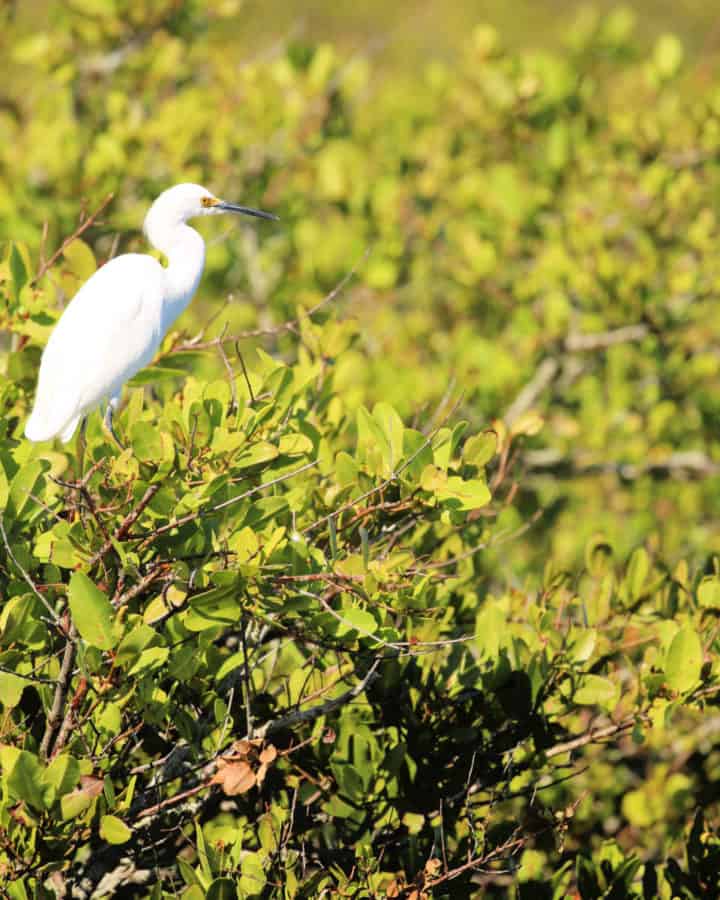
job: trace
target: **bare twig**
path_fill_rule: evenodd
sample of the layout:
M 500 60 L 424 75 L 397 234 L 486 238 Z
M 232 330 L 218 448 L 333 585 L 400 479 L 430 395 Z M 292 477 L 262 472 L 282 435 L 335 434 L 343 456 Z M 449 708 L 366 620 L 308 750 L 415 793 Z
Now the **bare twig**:
M 579 749 L 589 744 L 602 741 L 608 738 L 615 737 L 632 729 L 639 723 L 644 723 L 648 721 L 647 715 L 643 715 L 629 717 L 618 723 L 614 723 L 600 728 L 592 728 L 583 734 L 573 739 L 557 744 L 543 752 L 548 759 Z
M 603 332 L 584 334 L 580 333 L 567 335 L 564 344 L 566 350 L 572 353 L 605 349 L 623 343 L 633 342 L 641 340 L 649 334 L 650 330 L 646 324 L 638 323 Z
M 48 612 L 53 622 L 57 625 L 59 618 L 55 611 L 47 599 L 40 592 L 30 576 L 16 558 L 10 546 L 4 525 L 3 517 L 0 513 L 0 533 L 8 556 L 38 599 L 39 599 Z
M 510 838 L 481 857 L 474 858 L 459 866 L 435 878 L 423 880 L 423 887 L 425 891 L 433 889 L 441 884 L 454 879 L 467 872 L 481 868 L 508 853 L 515 853 L 524 847 L 530 839 L 528 835 L 518 836 L 517 830 Z
M 546 355 L 540 362 L 531 380 L 524 386 L 503 417 L 508 426 L 512 426 L 520 416 L 533 407 L 541 395 L 559 375 L 562 369 L 565 355 L 606 349 L 617 345 L 641 340 L 650 333 L 649 327 L 641 322 L 607 331 L 587 334 L 577 333 L 567 335 L 558 349 L 556 355 Z
M 51 741 L 57 727 L 61 720 L 72 673 L 76 649 L 77 631 L 73 622 L 68 632 L 65 649 L 57 681 L 51 709 L 47 717 L 45 729 L 39 750 L 41 758 L 48 759 Z
M 76 239 L 92 226 L 100 215 L 113 199 L 114 195 L 111 191 L 105 198 L 97 209 L 83 220 L 73 233 L 64 239 L 59 248 L 46 261 L 42 262 L 35 277 L 32 279 L 31 284 L 36 284 L 52 266 L 72 241 Z
M 520 392 L 503 416 L 505 422 L 510 427 L 528 410 L 536 403 L 539 397 L 555 378 L 560 369 L 560 365 L 554 358 L 546 357 L 539 365 L 533 377 Z
M 244 616 L 241 623 L 241 642 L 243 653 L 243 685 L 247 735 L 249 739 L 253 739 L 253 729 L 251 705 L 251 684 L 247 640 L 247 621 Z
M 171 347 L 163 356 L 178 352 L 208 350 L 224 343 L 236 343 L 240 340 L 257 337 L 272 336 L 295 331 L 303 318 L 309 318 L 336 299 L 355 275 L 358 269 L 366 260 L 370 253 L 369 247 L 360 259 L 325 297 L 316 304 L 293 319 L 271 328 L 260 328 L 244 331 L 231 335 L 222 334 L 215 338 L 205 341 L 195 338 L 184 341 Z
M 160 489 L 160 484 L 156 483 L 149 486 L 142 497 L 131 511 L 125 518 L 118 528 L 113 537 L 105 541 L 101 548 L 90 560 L 89 565 L 93 565 L 105 556 L 113 546 L 115 541 L 120 541 L 124 539 L 132 527 L 155 495 Z
M 720 465 L 701 451 L 682 451 L 657 459 L 647 459 L 638 463 L 627 463 L 612 461 L 594 461 L 589 458 L 586 462 L 579 453 L 569 458 L 551 447 L 538 450 L 525 452 L 520 458 L 526 469 L 532 472 L 551 472 L 560 477 L 564 472 L 575 477 L 584 475 L 608 473 L 617 475 L 626 480 L 634 480 L 644 475 L 677 477 L 681 476 L 714 477 L 720 472 Z
M 197 511 L 175 519 L 165 525 L 158 527 L 148 534 L 143 536 L 133 536 L 133 539 L 141 539 L 140 549 L 145 547 L 160 535 L 201 517 L 211 515 L 266 489 L 288 480 L 293 477 L 318 465 L 318 461 L 316 460 L 303 465 L 297 469 L 249 489 L 241 494 L 206 509 Z
M 297 710 L 284 716 L 266 723 L 254 732 L 254 738 L 264 738 L 268 735 L 277 731 L 292 727 L 301 723 L 308 723 L 328 714 L 345 705 L 360 695 L 372 682 L 376 676 L 377 670 L 382 661 L 382 657 L 376 657 L 374 661 L 361 681 L 340 696 L 304 710 Z
M 306 534 L 314 530 L 331 519 L 336 518 L 346 511 L 355 507 L 372 496 L 383 491 L 399 478 L 404 470 L 408 468 L 425 448 L 430 445 L 440 430 L 454 414 L 463 398 L 459 398 L 443 417 L 439 424 L 427 435 L 425 439 L 409 457 L 387 478 L 380 484 L 370 489 L 359 496 L 351 500 L 332 512 L 318 519 L 304 528 L 302 533 Z
M 86 677 L 81 677 L 80 682 L 76 690 L 72 700 L 67 710 L 52 749 L 51 758 L 54 758 L 63 749 L 70 734 L 76 723 L 76 712 L 86 695 L 88 688 L 88 683 Z

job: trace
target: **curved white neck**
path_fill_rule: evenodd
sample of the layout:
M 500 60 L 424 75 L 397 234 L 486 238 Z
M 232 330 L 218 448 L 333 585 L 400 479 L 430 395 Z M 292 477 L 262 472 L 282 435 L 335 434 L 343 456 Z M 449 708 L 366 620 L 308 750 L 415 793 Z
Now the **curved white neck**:
M 167 257 L 168 263 L 166 270 L 166 288 L 163 303 L 163 329 L 166 331 L 189 304 L 196 290 L 204 268 L 205 258 L 205 244 L 200 234 L 185 223 L 179 223 L 170 228 L 148 229 L 148 238 L 151 244 Z

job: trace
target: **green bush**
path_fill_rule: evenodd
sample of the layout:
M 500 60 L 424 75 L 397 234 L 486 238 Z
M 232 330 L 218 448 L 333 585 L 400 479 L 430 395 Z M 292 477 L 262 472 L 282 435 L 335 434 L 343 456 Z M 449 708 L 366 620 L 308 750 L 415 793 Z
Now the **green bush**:
M 223 33 L 236 21 L 239 3 L 114 2 L 51 6 L 43 29 L 29 33 L 10 5 L 4 12 L 7 101 L 0 108 L 0 227 L 7 245 L 0 268 L 0 704 L 0 877 L 9 896 L 300 897 L 713 897 L 718 891 L 717 615 L 720 610 L 717 402 L 719 378 L 715 196 L 720 183 L 718 82 L 685 64 L 678 40 L 663 36 L 648 56 L 637 51 L 626 12 L 575 26 L 562 53 L 508 54 L 491 28 L 477 27 L 456 59 L 408 79 L 375 78 L 368 59 L 343 59 L 332 47 L 291 45 L 269 58 L 237 59 Z M 191 179 L 281 214 L 281 228 L 205 225 L 209 261 L 199 298 L 166 341 L 156 363 L 133 379 L 117 424 L 127 450 L 107 444 L 97 416 L 90 417 L 86 446 L 33 445 L 22 438 L 43 346 L 64 303 L 97 266 L 118 250 L 145 249 L 137 230 L 148 202 L 172 182 Z

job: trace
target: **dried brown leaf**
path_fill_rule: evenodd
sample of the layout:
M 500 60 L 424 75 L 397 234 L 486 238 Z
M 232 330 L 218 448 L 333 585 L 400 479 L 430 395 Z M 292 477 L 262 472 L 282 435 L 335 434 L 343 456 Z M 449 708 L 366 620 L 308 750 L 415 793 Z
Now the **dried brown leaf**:
M 227 754 L 228 757 L 237 757 L 241 759 L 246 759 L 261 745 L 261 741 L 255 740 L 241 739 L 241 740 L 234 742 Z
M 83 793 L 89 797 L 94 798 L 99 796 L 103 793 L 104 785 L 104 780 L 95 776 L 82 775 L 80 779 L 80 788 L 76 789 L 73 793 Z
M 268 766 L 277 758 L 278 754 L 277 750 L 273 744 L 269 744 L 261 751 L 258 758 L 261 764 Z
M 441 868 L 442 864 L 438 858 L 429 858 L 426 863 L 424 869 L 425 874 L 430 877 L 434 877 L 438 872 Z
M 235 796 L 246 792 L 252 788 L 257 782 L 256 776 L 249 764 L 243 761 L 237 762 L 228 762 L 220 760 L 215 774 L 210 781 L 220 785 L 224 793 L 228 796 Z

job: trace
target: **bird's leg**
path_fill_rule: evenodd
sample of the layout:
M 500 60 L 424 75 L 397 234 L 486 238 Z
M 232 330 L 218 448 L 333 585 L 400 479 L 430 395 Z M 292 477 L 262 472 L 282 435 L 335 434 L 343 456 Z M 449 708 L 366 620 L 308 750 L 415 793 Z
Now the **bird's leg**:
M 87 448 L 86 433 L 87 423 L 87 419 L 85 416 L 81 422 L 78 434 L 76 447 L 77 457 L 77 466 L 78 470 L 77 481 L 81 482 L 84 475 L 84 460 Z
M 119 404 L 120 396 L 114 396 L 108 402 L 103 420 L 103 429 L 116 445 L 120 451 L 126 449 L 119 439 L 113 427 L 113 413 Z

